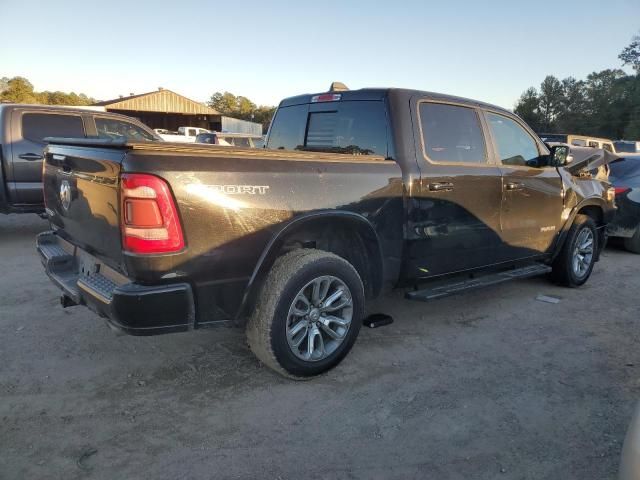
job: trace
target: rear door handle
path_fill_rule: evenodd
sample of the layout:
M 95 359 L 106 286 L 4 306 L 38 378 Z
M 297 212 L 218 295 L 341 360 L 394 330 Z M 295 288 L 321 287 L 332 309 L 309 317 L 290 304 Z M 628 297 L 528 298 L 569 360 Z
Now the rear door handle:
M 450 182 L 433 182 L 435 183 L 430 183 L 428 186 L 429 191 L 452 191 L 454 188 L 454 184 Z
M 33 161 L 42 160 L 43 156 L 39 154 L 31 153 L 27 153 L 19 155 L 19 158 L 24 160 Z
M 514 182 L 510 182 L 505 185 L 506 190 L 511 191 L 523 190 L 524 188 L 524 184 L 522 183 Z

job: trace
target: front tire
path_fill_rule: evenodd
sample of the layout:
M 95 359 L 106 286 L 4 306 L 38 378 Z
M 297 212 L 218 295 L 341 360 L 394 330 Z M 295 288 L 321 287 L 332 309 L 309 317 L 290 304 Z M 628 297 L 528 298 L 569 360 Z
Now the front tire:
M 320 374 L 336 366 L 348 353 L 355 342 L 361 325 L 364 312 L 364 290 L 362 281 L 356 270 L 349 262 L 332 253 L 311 249 L 299 249 L 278 258 L 264 281 L 256 301 L 256 306 L 247 325 L 247 337 L 250 348 L 263 363 L 282 375 L 292 378 L 303 378 Z
M 595 222 L 591 217 L 584 215 L 577 215 L 574 222 L 569 231 L 566 239 L 561 251 L 555 260 L 552 266 L 552 276 L 553 280 L 562 285 L 570 287 L 577 287 L 583 285 L 588 279 L 592 272 L 597 254 L 598 250 L 598 237 Z

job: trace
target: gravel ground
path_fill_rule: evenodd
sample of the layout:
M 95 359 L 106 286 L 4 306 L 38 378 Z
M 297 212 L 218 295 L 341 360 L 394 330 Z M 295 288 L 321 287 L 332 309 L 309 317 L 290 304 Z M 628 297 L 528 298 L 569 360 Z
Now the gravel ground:
M 291 382 L 262 367 L 247 349 L 242 330 L 226 329 L 144 338 L 117 336 L 84 307 L 61 309 L 57 291 L 45 276 L 34 248 L 34 235 L 48 226 L 38 216 L 0 216 L 0 442 L 0 479 L 233 479 L 349 478 L 354 479 L 615 479 L 624 432 L 635 402 L 640 398 L 640 350 L 638 346 L 640 318 L 640 257 L 609 247 L 586 287 L 572 290 L 553 286 L 543 278 L 519 281 L 426 304 L 402 300 L 401 291 L 384 298 L 371 308 L 394 316 L 395 324 L 375 330 L 363 328 L 354 349 L 340 367 L 310 382 Z M 561 298 L 556 305 L 534 300 L 539 293 Z

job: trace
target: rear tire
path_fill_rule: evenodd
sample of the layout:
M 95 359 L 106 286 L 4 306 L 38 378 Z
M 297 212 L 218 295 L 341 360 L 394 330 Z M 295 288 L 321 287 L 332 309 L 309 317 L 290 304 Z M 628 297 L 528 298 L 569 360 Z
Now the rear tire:
M 249 345 L 256 357 L 273 370 L 289 378 L 300 379 L 320 374 L 336 366 L 348 353 L 354 344 L 360 329 L 364 312 L 364 289 L 362 281 L 355 268 L 343 258 L 328 252 L 311 249 L 299 249 L 278 258 L 264 281 L 257 297 L 255 309 L 248 322 L 246 332 Z
M 640 254 L 640 225 L 638 225 L 634 234 L 632 237 L 624 239 L 624 245 L 627 250 L 633 253 Z
M 552 278 L 555 282 L 568 287 L 577 287 L 583 285 L 588 279 L 592 272 L 595 262 L 598 250 L 598 237 L 595 222 L 591 217 L 584 215 L 577 215 L 560 252 L 552 264 Z

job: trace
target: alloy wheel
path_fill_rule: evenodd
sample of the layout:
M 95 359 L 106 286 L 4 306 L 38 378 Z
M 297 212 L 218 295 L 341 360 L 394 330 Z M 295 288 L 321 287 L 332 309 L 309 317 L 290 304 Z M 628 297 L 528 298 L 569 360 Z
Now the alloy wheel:
M 288 344 L 293 354 L 301 360 L 313 362 L 323 360 L 335 352 L 345 339 L 351 325 L 353 314 L 353 302 L 351 292 L 345 283 L 337 277 L 331 276 L 322 276 L 314 279 L 305 285 L 294 298 L 289 310 L 286 325 L 286 335 Z

